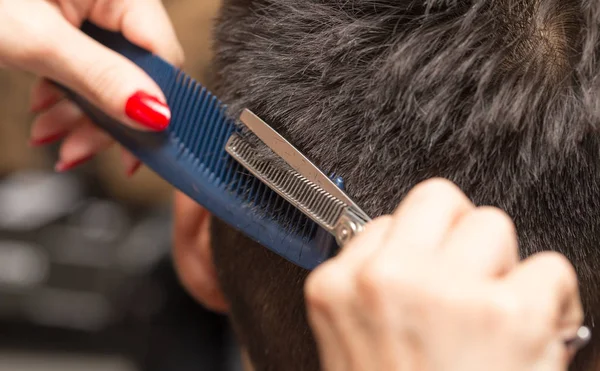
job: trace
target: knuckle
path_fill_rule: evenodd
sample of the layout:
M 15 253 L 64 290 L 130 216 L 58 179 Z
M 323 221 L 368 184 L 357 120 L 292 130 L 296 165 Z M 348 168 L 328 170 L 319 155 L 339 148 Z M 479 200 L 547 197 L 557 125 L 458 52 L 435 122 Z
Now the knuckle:
M 415 186 L 411 192 L 413 196 L 418 197 L 442 196 L 447 197 L 462 197 L 462 192 L 457 185 L 446 179 L 440 178 L 433 178 L 422 182 Z
M 479 216 L 485 218 L 487 222 L 493 225 L 497 229 L 507 233 L 516 233 L 516 228 L 513 221 L 507 213 L 502 210 L 498 208 L 494 207 L 485 206 L 478 209 Z
M 567 257 L 557 252 L 545 252 L 540 254 L 539 258 L 543 260 L 544 264 L 544 271 L 555 276 L 559 284 L 570 291 L 574 291 L 578 289 L 578 279 L 576 271 L 574 267 Z
M 458 186 L 448 180 L 439 178 L 434 178 L 425 181 L 419 184 L 412 189 L 399 209 L 404 205 L 410 204 L 416 207 L 430 207 L 434 206 L 437 208 L 441 207 L 445 210 L 453 210 L 463 207 L 470 202 Z
M 559 253 L 554 252 L 549 254 L 555 262 L 557 269 L 560 269 L 564 279 L 571 283 L 576 283 L 577 279 L 577 274 L 574 267 L 570 261 L 567 257 Z

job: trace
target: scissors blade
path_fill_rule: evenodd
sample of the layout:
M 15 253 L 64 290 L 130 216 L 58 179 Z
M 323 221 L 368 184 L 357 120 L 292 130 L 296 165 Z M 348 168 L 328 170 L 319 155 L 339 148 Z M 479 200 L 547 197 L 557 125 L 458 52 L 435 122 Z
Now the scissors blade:
M 369 218 L 340 188 L 336 186 L 331 179 L 324 174 L 308 159 L 290 143 L 260 118 L 249 110 L 245 109 L 240 116 L 240 121 L 276 154 L 286 162 L 290 167 L 310 181 L 334 197 L 353 209 L 363 217 L 369 221 Z

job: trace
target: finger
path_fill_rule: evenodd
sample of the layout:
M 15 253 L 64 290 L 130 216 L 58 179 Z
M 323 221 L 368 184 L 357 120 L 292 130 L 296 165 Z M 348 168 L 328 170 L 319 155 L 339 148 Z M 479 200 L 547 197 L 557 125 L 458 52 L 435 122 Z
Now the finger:
M 425 251 L 433 251 L 440 247 L 450 229 L 460 217 L 469 211 L 475 209 L 473 205 L 457 186 L 448 181 L 440 179 L 432 179 L 420 184 L 409 193 L 394 215 L 394 220 L 384 248 L 381 252 L 385 259 L 397 260 L 397 254 L 420 254 Z
M 46 79 L 40 78 L 35 83 L 32 88 L 30 100 L 30 111 L 37 113 L 41 112 L 48 109 L 57 103 L 64 98 L 64 94 L 55 86 Z
M 545 252 L 530 257 L 511 272 L 506 278 L 506 283 L 514 289 L 524 303 L 523 308 L 530 308 L 523 317 L 523 322 L 550 329 L 553 332 L 558 332 L 565 336 L 572 337 L 583 323 L 583 311 L 580 299 L 577 277 L 572 265 L 563 255 L 552 252 Z
M 175 30 L 161 1 L 157 0 L 56 0 L 59 5 L 64 16 L 76 27 L 80 27 L 84 20 L 88 19 L 93 23 L 108 30 L 122 32 L 125 37 L 133 43 L 161 57 L 177 66 L 182 66 L 184 61 L 183 50 L 176 36 Z
M 64 141 L 60 150 L 59 160 L 55 166 L 55 171 L 62 172 L 68 171 L 90 160 L 94 155 L 107 149 L 113 144 L 112 138 L 107 134 L 96 127 L 89 120 L 84 119 L 83 123 L 72 132 Z
M 67 100 L 63 100 L 58 103 L 36 117 L 31 128 L 30 141 L 30 145 L 37 146 L 49 144 L 61 139 L 68 135 L 70 131 L 74 130 L 78 126 L 84 123 L 85 117 L 82 111 L 74 104 Z
M 56 21 L 52 34 L 48 36 L 45 58 L 32 58 L 26 67 L 36 73 L 69 87 L 119 121 L 134 128 L 150 130 L 163 130 L 168 126 L 171 114 L 161 90 L 146 73 L 128 59 L 96 42 L 68 23 Z
M 122 148 L 121 151 L 121 157 L 125 168 L 125 172 L 128 177 L 132 177 L 139 169 L 141 166 L 141 161 L 130 152 Z
M 459 219 L 454 229 L 452 229 L 443 248 L 443 253 L 449 260 L 448 267 L 459 273 L 463 273 L 471 275 L 491 277 L 499 277 L 512 270 L 518 263 L 517 239 L 514 225 L 511 219 L 499 209 L 485 207 L 472 210 Z
M 135 44 L 160 56 L 177 66 L 182 66 L 184 62 L 184 55 L 183 50 L 176 36 L 175 31 L 164 7 L 161 0 L 96 0 L 88 18 L 94 23 L 102 27 L 115 31 L 121 31 L 125 37 Z

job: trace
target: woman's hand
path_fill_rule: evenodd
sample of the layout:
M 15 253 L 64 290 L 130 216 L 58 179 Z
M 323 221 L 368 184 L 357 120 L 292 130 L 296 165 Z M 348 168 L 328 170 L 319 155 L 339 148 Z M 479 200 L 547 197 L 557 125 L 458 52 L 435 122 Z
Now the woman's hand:
M 38 114 L 32 127 L 31 140 L 32 145 L 40 145 L 64 139 L 56 169 L 62 171 L 70 169 L 110 146 L 112 142 L 109 136 L 95 127 L 73 103 L 63 98 L 62 93 L 47 81 L 52 80 L 69 87 L 80 94 L 112 116 L 127 125 L 142 130 L 163 130 L 169 125 L 170 112 L 160 88 L 143 71 L 130 61 L 93 40 L 78 29 L 85 19 L 103 28 L 121 32 L 132 42 L 160 56 L 176 65 L 183 64 L 183 53 L 174 31 L 160 0 L 0 0 L 0 66 L 27 71 L 40 77 L 33 89 L 31 97 L 31 110 Z M 140 163 L 126 152 L 124 158 L 128 172 L 133 173 Z
M 309 316 L 319 347 L 324 370 L 336 370 L 487 371 L 566 370 L 572 355 L 563 340 L 573 337 L 582 324 L 582 313 L 575 271 L 563 256 L 553 253 L 542 253 L 519 263 L 515 230 L 508 216 L 495 208 L 477 208 L 453 185 L 447 181 L 432 180 L 418 186 L 410 193 L 394 215 L 375 220 L 337 256 L 316 269 L 308 278 L 306 292 Z

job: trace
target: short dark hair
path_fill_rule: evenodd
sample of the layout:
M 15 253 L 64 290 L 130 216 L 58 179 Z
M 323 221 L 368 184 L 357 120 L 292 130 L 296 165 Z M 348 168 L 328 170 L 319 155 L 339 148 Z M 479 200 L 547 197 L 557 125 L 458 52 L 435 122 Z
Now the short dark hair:
M 392 212 L 410 188 L 430 177 L 444 177 L 458 184 L 476 204 L 501 207 L 516 221 L 522 257 L 544 250 L 559 250 L 573 262 L 579 275 L 588 326 L 600 316 L 600 178 L 600 1 L 586 0 L 375 0 L 349 1 L 325 0 L 225 0 L 216 31 L 215 57 L 216 91 L 230 106 L 234 116 L 247 106 L 268 122 L 326 172 L 334 171 L 344 177 L 349 195 L 372 217 Z M 223 288 L 232 305 L 232 318 L 258 370 L 318 370 L 317 354 L 305 319 L 302 286 L 307 273 L 216 222 L 213 228 L 215 260 Z M 596 339 L 578 358 L 576 369 L 589 367 L 600 346 Z

